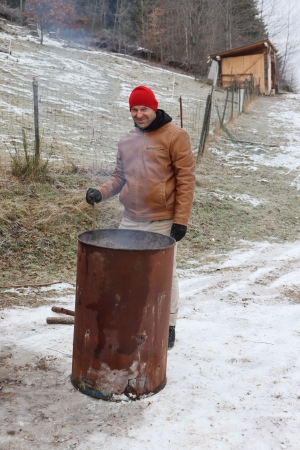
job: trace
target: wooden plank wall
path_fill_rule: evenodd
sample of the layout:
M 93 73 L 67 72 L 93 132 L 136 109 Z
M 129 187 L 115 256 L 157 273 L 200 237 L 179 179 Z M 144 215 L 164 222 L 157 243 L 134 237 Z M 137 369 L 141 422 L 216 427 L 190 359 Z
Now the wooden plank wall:
M 229 87 L 234 75 L 238 83 L 239 81 L 244 82 L 245 78 L 250 79 L 251 73 L 254 78 L 256 83 L 260 82 L 260 91 L 263 95 L 265 93 L 264 76 L 264 54 L 257 54 L 255 55 L 249 55 L 234 57 L 222 58 L 222 87 Z

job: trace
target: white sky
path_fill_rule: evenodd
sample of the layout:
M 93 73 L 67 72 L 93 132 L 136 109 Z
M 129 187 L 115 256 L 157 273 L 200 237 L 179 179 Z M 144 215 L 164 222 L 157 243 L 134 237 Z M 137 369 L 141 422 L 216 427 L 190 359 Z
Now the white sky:
M 259 8 L 263 10 L 263 15 L 269 31 L 270 39 L 279 51 L 281 55 L 285 54 L 287 47 L 290 54 L 288 61 L 288 66 L 290 70 L 290 74 L 293 74 L 297 81 L 298 91 L 300 88 L 300 2 L 297 0 L 259 0 Z

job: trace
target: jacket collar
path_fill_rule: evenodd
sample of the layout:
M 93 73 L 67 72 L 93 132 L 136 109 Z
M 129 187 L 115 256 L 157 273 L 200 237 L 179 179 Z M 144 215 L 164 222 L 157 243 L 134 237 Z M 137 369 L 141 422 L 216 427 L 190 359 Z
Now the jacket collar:
M 153 131 L 172 121 L 172 117 L 169 116 L 164 110 L 158 109 L 156 113 L 156 117 L 154 120 L 147 128 L 143 129 L 140 128 L 135 124 L 135 128 L 136 127 L 143 132 L 146 131 Z

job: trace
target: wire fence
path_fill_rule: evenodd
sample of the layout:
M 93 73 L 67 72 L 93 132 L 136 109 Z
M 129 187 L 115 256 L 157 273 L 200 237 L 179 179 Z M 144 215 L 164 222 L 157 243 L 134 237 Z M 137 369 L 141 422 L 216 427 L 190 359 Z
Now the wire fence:
M 211 127 L 213 121 L 213 126 L 218 126 L 224 131 L 231 140 L 235 140 L 234 136 L 228 131 L 225 124 L 241 113 L 244 112 L 248 104 L 252 101 L 254 97 L 260 94 L 259 84 L 256 83 L 254 78 L 251 75 L 250 79 L 246 79 L 240 83 L 233 82 L 223 91 L 223 96 L 217 95 L 213 88 L 207 97 L 202 129 L 198 146 L 197 155 L 197 162 L 199 162 L 200 158 L 203 154 L 210 127 Z
M 49 82 L 39 81 L 37 103 L 41 156 L 59 164 L 64 164 L 68 162 L 81 166 L 89 167 L 114 162 L 116 154 L 117 144 L 120 138 L 129 131 L 133 124 L 128 107 L 123 103 L 118 104 L 87 90 L 77 90 L 71 87 L 65 89 L 61 92 Z M 245 82 L 243 88 L 232 85 L 226 89 L 214 89 L 208 86 L 202 98 L 197 99 L 184 96 L 162 100 L 158 106 L 172 116 L 174 122 L 185 129 L 189 134 L 195 154 L 202 156 L 209 129 L 219 123 L 223 126 L 236 115 L 243 111 L 247 102 L 260 93 L 254 88 L 254 82 Z M 0 120 L 2 131 L 1 154 L 6 160 L 9 155 L 21 149 L 23 145 L 22 136 L 25 131 L 26 141 L 29 148 L 34 148 L 35 134 L 33 83 L 29 82 L 24 86 L 10 86 L 8 79 L 1 81 L 0 88 Z M 208 114 L 206 92 L 209 92 L 211 105 Z

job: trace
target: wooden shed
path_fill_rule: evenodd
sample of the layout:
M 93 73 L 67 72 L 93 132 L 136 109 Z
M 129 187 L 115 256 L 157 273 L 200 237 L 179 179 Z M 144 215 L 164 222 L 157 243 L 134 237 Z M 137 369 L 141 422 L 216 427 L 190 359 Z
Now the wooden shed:
M 272 43 L 268 40 L 264 40 L 256 43 L 215 54 L 210 56 L 211 59 L 217 61 L 219 69 L 218 74 L 218 85 L 222 87 L 229 87 L 233 82 L 237 85 L 242 85 L 247 80 L 253 80 L 255 85 L 259 87 L 260 94 L 269 95 L 275 90 L 276 82 L 276 50 Z

